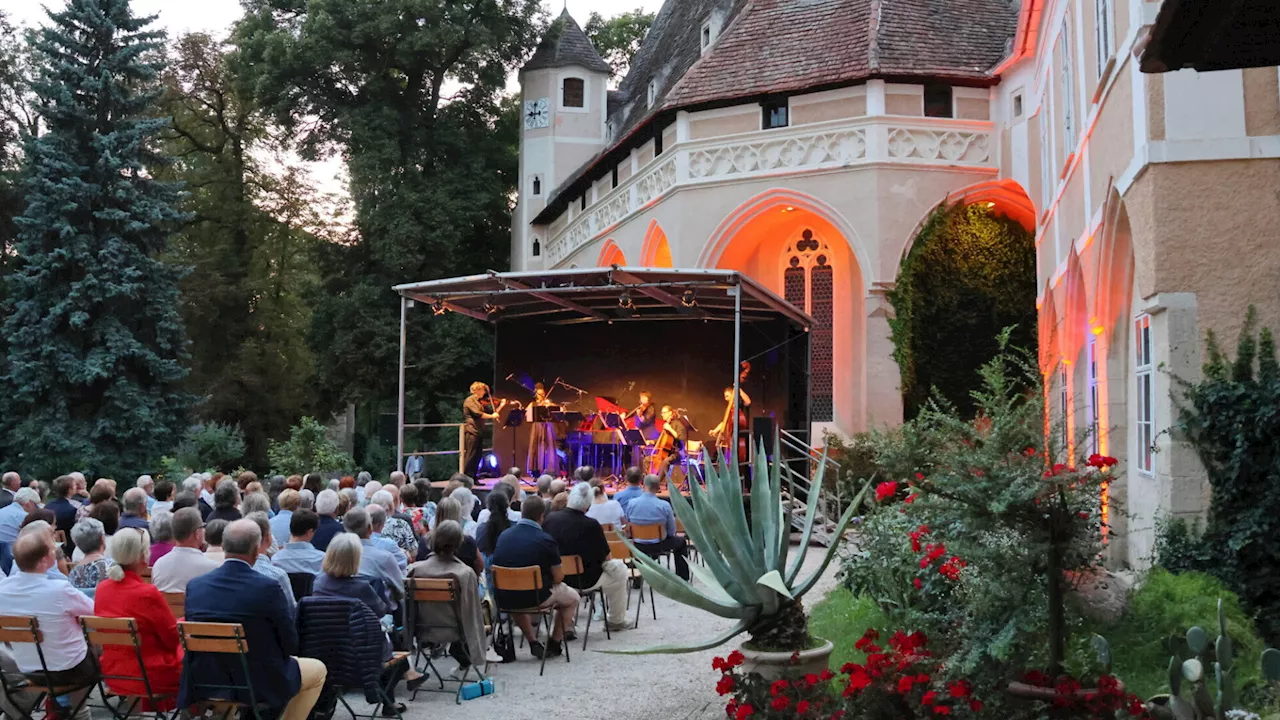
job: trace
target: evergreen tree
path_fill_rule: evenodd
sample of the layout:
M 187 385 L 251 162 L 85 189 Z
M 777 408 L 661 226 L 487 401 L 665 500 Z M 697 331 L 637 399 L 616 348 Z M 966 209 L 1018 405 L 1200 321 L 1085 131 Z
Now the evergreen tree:
M 153 149 L 154 136 L 169 121 L 146 116 L 160 91 L 163 33 L 146 29 L 153 18 L 135 18 L 127 0 L 71 0 L 63 12 L 48 12 L 51 23 L 33 37 L 39 71 L 33 84 L 44 132 L 27 143 L 23 167 L 28 204 L 18 223 L 16 251 L 22 266 L 7 277 L 6 315 L 0 337 L 7 358 L 0 381 L 0 435 L 8 464 L 44 478 L 76 468 L 119 477 L 144 470 L 174 443 L 190 400 L 181 390 L 185 344 L 177 284 L 184 271 L 159 260 L 172 229 L 183 219 L 175 207 L 181 196 L 176 186 L 155 180 L 145 168 L 163 163 Z

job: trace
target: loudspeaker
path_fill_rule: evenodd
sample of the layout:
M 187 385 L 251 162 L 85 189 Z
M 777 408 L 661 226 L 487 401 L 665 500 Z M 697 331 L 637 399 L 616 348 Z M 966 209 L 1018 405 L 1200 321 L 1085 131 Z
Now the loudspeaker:
M 772 415 L 768 416 L 756 416 L 751 419 L 751 441 L 753 449 L 757 447 L 762 440 L 767 453 L 771 453 L 773 448 L 773 439 L 775 423 Z

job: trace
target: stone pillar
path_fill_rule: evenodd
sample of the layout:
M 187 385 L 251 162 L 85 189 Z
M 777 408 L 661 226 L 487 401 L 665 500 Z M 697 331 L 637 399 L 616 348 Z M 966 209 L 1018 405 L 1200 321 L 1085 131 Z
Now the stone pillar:
M 903 407 L 900 370 L 893 356 L 894 350 L 889 322 L 893 312 L 886 294 L 893 288 L 893 283 L 874 283 L 865 301 L 866 317 L 865 368 L 866 428 L 900 425 L 903 421 Z

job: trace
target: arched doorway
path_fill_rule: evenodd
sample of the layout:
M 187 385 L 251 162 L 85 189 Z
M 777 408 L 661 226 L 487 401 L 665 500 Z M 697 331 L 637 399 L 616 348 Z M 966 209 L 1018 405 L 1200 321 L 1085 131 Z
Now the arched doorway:
M 625 266 L 627 264 L 625 256 L 613 239 L 609 239 L 602 248 L 597 260 L 597 266 L 602 267 L 607 267 L 613 265 Z
M 788 190 L 776 189 L 757 196 L 735 209 L 716 229 L 701 256 L 698 266 L 733 269 L 747 274 L 811 315 L 811 409 L 815 437 L 826 427 L 849 433 L 865 429 L 867 423 L 866 324 L 865 302 L 867 287 L 855 232 L 839 213 L 814 197 Z M 892 418 L 893 410 L 886 410 L 876 416 Z M 894 378 L 876 378 L 875 382 L 893 382 Z
M 646 267 L 669 268 L 673 267 L 672 257 L 666 234 L 657 221 L 653 219 L 647 229 L 641 255 L 641 265 Z

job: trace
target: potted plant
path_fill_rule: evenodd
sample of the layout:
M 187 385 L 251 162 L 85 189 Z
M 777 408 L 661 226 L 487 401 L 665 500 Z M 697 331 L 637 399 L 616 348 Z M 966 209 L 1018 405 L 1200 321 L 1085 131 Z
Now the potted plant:
M 718 468 L 704 452 L 705 487 L 691 481 L 689 499 L 677 492 L 670 493 L 674 512 L 703 559 L 704 566 L 691 563 L 690 568 L 699 585 L 685 581 L 639 550 L 627 539 L 643 577 L 658 592 L 674 600 L 738 622 L 726 632 L 692 645 L 665 645 L 626 653 L 694 653 L 720 645 L 745 632 L 750 637 L 741 647 L 746 670 L 778 678 L 784 671 L 817 672 L 826 669 L 833 646 L 829 641 L 811 637 L 801 598 L 816 584 L 837 550 L 837 542 L 827 549 L 819 567 L 805 578 L 800 577 L 816 518 L 817 497 L 809 497 L 799 547 L 789 559 L 792 510 L 782 502 L 782 462 L 769 462 L 761 441 L 753 465 L 752 513 L 748 520 L 737 463 L 729 462 Z M 869 481 L 839 519 L 833 537 L 840 538 L 869 490 Z M 815 496 L 823 486 L 825 454 L 810 485 Z M 774 435 L 774 458 L 780 458 L 779 439 Z

